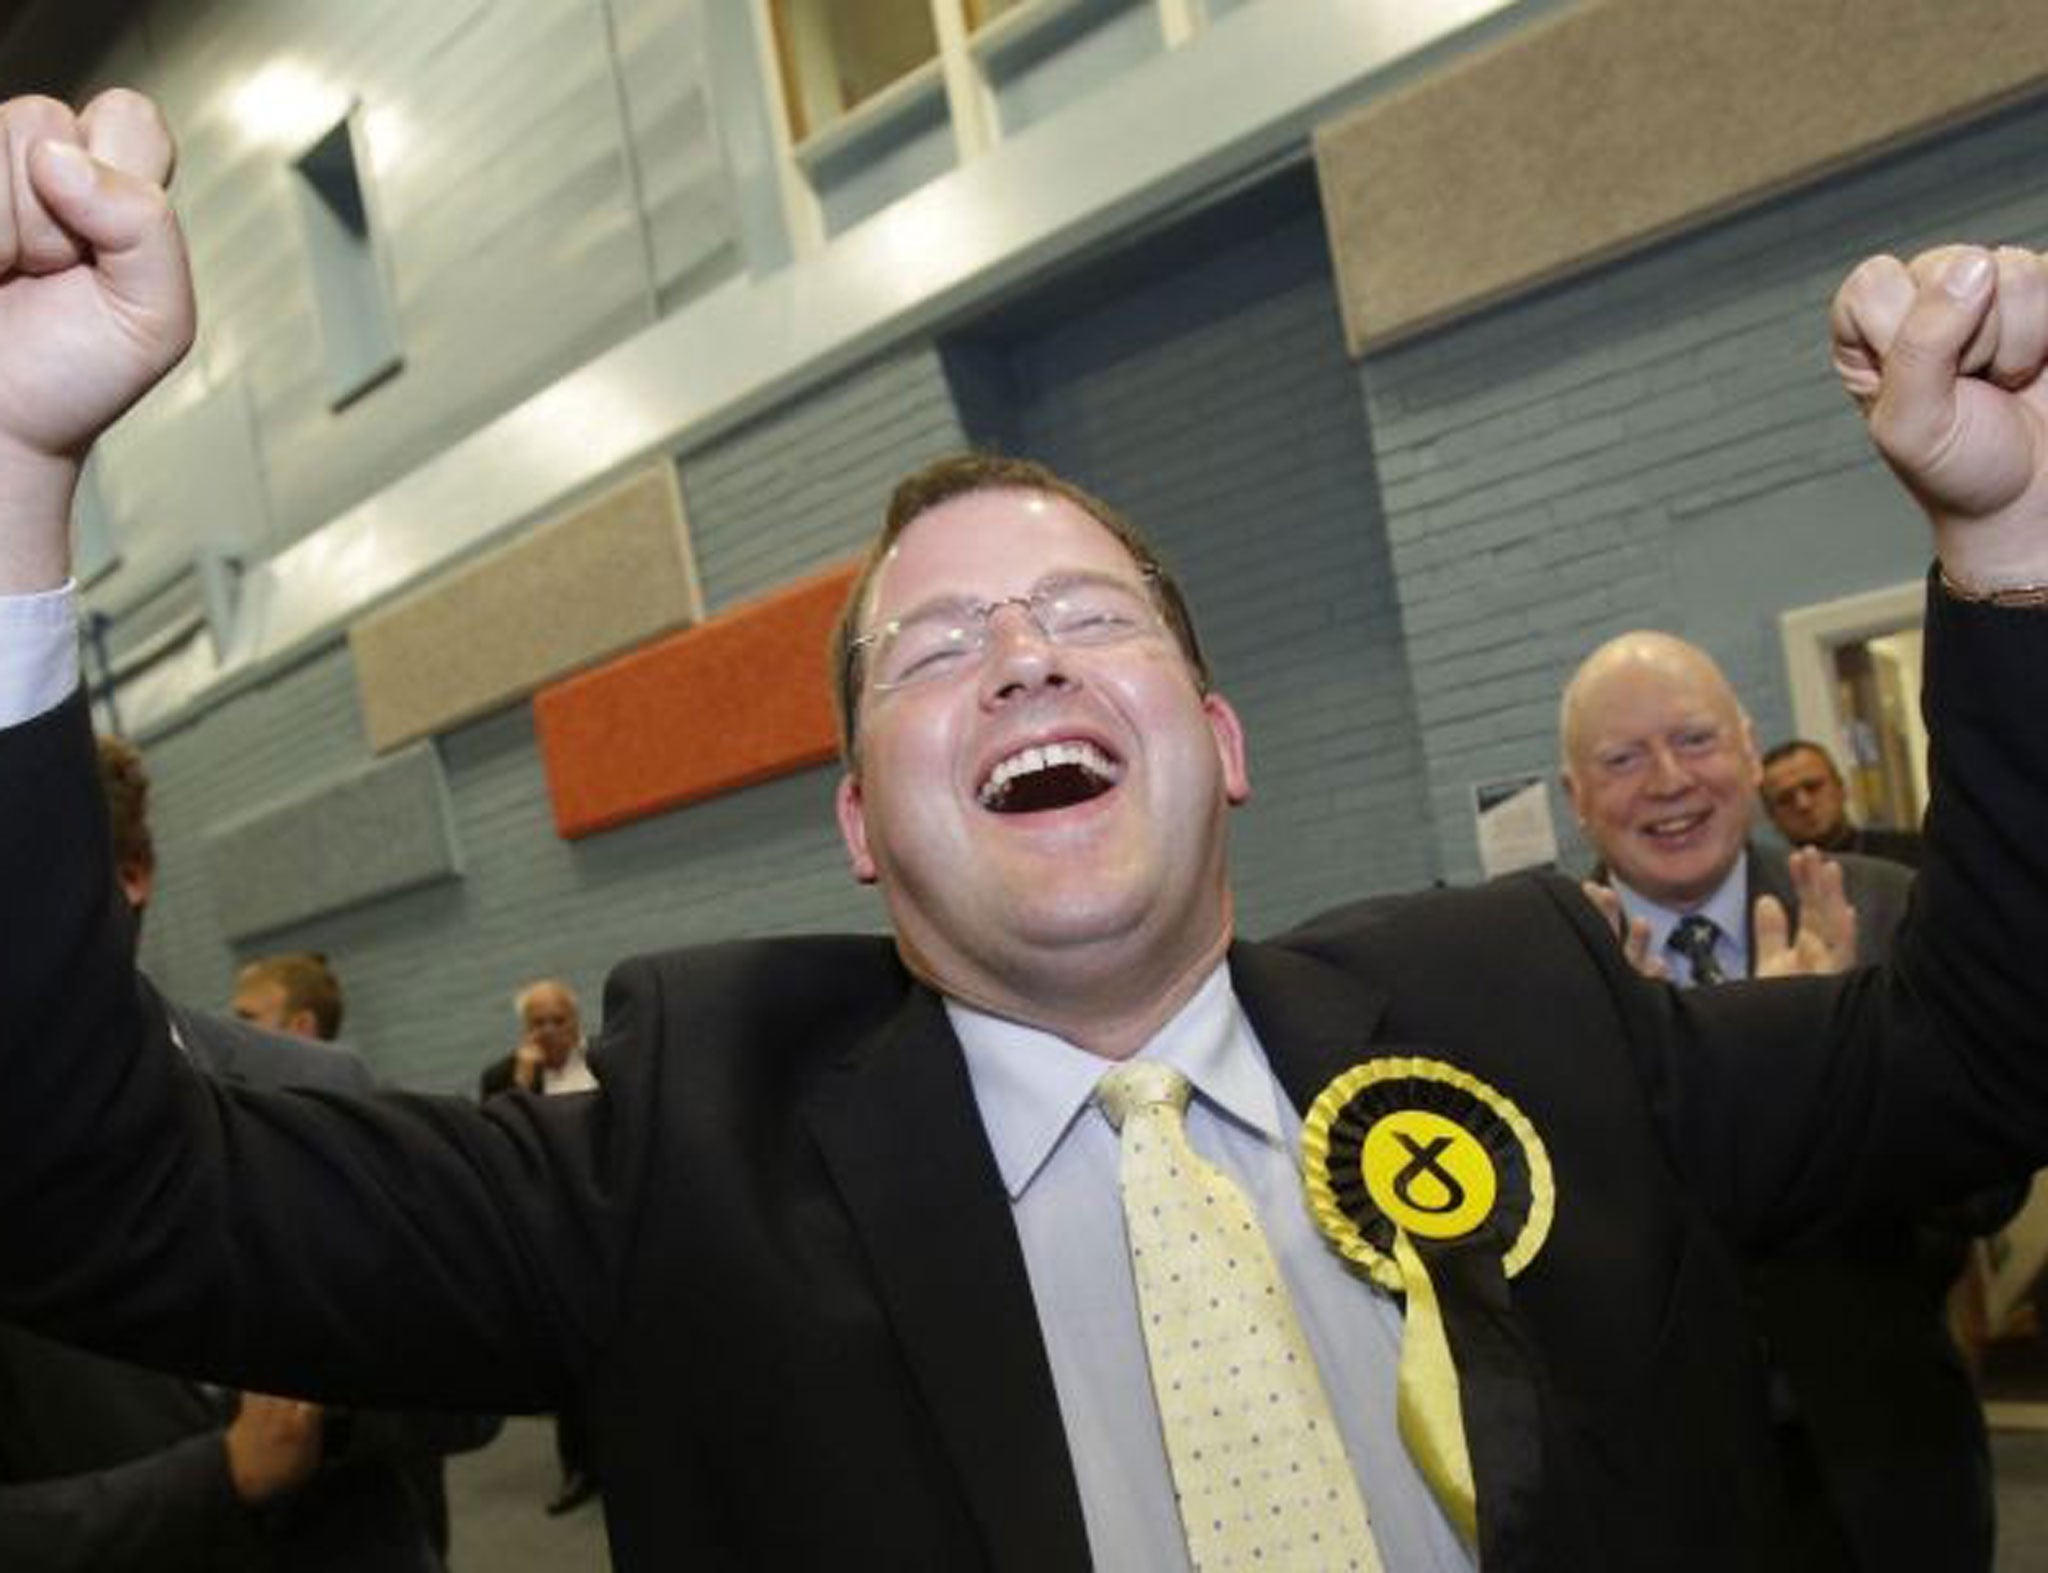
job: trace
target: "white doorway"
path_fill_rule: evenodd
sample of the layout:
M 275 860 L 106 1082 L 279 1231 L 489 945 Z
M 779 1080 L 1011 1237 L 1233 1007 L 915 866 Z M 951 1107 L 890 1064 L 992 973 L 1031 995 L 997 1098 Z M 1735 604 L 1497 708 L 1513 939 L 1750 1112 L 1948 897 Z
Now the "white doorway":
M 1925 585 L 1915 581 L 1786 611 L 1779 618 L 1796 735 L 1824 744 L 1840 766 L 1848 788 L 1852 814 L 1862 825 L 1916 830 L 1927 801 L 1926 736 L 1920 715 L 1921 631 Z

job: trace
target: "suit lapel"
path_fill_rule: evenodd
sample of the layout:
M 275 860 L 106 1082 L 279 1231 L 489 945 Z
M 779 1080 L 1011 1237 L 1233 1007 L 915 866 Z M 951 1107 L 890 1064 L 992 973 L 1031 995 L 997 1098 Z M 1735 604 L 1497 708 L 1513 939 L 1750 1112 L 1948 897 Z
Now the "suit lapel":
M 805 1110 L 811 1129 L 873 1262 L 881 1297 L 997 1566 L 1026 1570 L 1088 1566 L 1089 1556 L 1080 1502 L 1020 1247 L 958 1045 L 937 996 L 920 987 L 893 1021 L 860 1046 Z M 1230 953 L 1233 986 L 1291 1100 L 1303 1110 L 1330 1080 L 1367 1055 L 1388 996 L 1334 966 L 1271 946 L 1239 944 Z
M 895 1019 L 861 1046 L 806 1110 L 810 1124 L 874 1265 L 880 1292 L 922 1395 L 931 1409 L 995 1565 L 1020 1569 L 1086 1567 L 1089 1558 L 1080 1502 L 1020 1246 L 956 1038 L 935 994 L 918 987 Z
M 1440 1252 L 1434 1259 L 1443 1316 L 1456 1348 L 1468 1450 L 1477 1480 L 1482 1563 L 1509 1573 L 1548 1564 L 1540 1521 L 1545 1466 L 1541 1360 L 1520 1321 L 1492 1247 L 1473 1253 Z M 1378 1052 L 1432 1052 L 1429 1044 L 1388 1044 L 1382 1031 L 1391 996 L 1345 970 L 1290 950 L 1240 944 L 1231 951 L 1233 985 L 1273 1067 L 1297 1107 L 1305 1111 L 1334 1078 Z

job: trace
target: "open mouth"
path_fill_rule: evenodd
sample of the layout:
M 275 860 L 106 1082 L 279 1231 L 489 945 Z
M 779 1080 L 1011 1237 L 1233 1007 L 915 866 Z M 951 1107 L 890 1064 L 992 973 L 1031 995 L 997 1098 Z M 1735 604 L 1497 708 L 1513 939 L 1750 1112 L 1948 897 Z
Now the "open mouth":
M 1083 741 L 1063 741 L 1024 748 L 996 762 L 978 791 L 978 800 L 985 809 L 1002 814 L 1036 813 L 1066 808 L 1090 801 L 1110 790 L 1121 776 L 1121 765 L 1093 744 Z
M 1652 842 L 1662 844 L 1682 842 L 1705 824 L 1710 817 L 1710 811 L 1703 810 L 1646 823 L 1642 831 Z

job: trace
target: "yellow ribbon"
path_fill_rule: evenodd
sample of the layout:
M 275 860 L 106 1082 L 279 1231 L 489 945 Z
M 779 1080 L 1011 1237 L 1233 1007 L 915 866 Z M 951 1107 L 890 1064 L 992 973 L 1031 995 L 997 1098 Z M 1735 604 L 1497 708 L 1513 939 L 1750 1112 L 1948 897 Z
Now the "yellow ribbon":
M 1477 1548 L 1476 1485 L 1466 1439 L 1457 1375 L 1435 1289 L 1422 1260 L 1403 1231 L 1395 1231 L 1393 1256 L 1400 1267 L 1407 1303 L 1397 1382 L 1397 1425 L 1405 1445 L 1449 1519 L 1470 1547 Z

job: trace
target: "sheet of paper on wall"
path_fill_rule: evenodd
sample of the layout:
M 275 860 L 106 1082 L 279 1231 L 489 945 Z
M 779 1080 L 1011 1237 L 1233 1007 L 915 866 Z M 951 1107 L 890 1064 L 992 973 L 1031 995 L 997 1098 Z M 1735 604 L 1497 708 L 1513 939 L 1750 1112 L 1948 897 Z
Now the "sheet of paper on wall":
M 1521 869 L 1554 864 L 1558 857 L 1557 837 L 1545 777 L 1533 775 L 1475 784 L 1473 788 L 1478 844 L 1482 869 L 1488 878 Z

